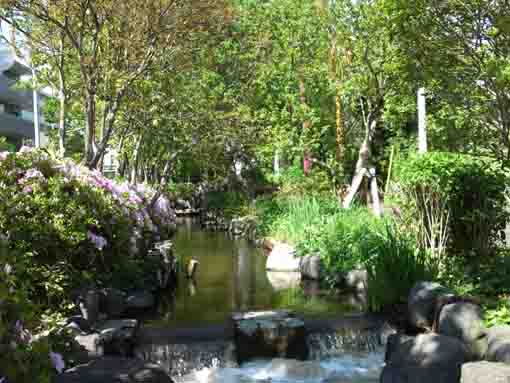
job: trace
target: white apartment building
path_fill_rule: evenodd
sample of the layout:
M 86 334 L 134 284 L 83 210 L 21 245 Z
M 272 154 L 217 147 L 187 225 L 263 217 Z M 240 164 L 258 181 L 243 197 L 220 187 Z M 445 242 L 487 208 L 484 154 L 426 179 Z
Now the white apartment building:
M 0 37 L 0 136 L 6 137 L 10 142 L 16 144 L 19 148 L 22 144 L 29 145 L 37 145 L 43 146 L 47 143 L 47 138 L 45 134 L 46 125 L 41 112 L 45 97 L 42 93 L 20 88 L 18 83 L 21 79 L 30 81 L 33 74 L 32 69 L 29 64 L 29 60 L 28 53 L 22 55 L 26 57 L 19 56 L 7 41 L 12 41 L 12 31 L 9 25 L 5 21 L 0 21 L 0 34 L 8 40 Z M 37 111 L 38 119 L 34 118 L 35 116 L 34 111 Z M 36 132 L 39 132 L 38 137 L 36 137 Z

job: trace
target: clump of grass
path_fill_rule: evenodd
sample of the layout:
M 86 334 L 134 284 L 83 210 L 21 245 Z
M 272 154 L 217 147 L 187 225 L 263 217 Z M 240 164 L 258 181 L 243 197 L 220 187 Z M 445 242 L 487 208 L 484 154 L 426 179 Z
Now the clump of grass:
M 314 197 L 304 198 L 293 197 L 280 202 L 283 213 L 273 224 L 272 230 L 276 239 L 295 244 L 299 242 L 304 236 L 307 229 L 317 224 L 321 221 L 321 217 L 324 211 L 321 201 Z
M 399 231 L 394 226 L 388 225 L 384 236 L 377 247 L 367 246 L 363 250 L 369 259 L 367 267 L 368 275 L 368 306 L 371 311 L 379 311 L 394 304 L 402 303 L 406 301 L 409 292 L 413 285 L 419 281 L 436 280 L 439 272 L 439 266 L 436 258 L 432 257 L 429 252 L 418 247 L 415 239 Z

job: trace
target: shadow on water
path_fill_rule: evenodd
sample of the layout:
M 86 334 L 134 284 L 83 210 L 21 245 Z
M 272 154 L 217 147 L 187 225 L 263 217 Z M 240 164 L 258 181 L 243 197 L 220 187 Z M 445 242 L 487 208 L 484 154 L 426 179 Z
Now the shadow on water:
M 176 291 L 160 297 L 160 304 L 158 312 L 158 318 L 149 322 L 148 326 L 193 326 L 224 322 L 233 311 L 259 310 L 285 308 L 294 310 L 308 316 L 319 317 L 348 312 L 360 312 L 363 308 L 361 302 L 352 297 L 341 300 L 336 297 L 326 296 L 319 288 L 316 282 L 300 282 L 298 273 L 267 272 L 265 269 L 266 257 L 262 250 L 255 247 L 248 240 L 231 238 L 227 233 L 204 231 L 195 219 L 183 218 L 180 223 L 175 238 L 175 252 L 181 261 L 181 265 L 186 265 L 191 258 L 198 260 L 199 264 L 195 279 L 187 279 L 183 272 L 179 272 L 179 279 Z

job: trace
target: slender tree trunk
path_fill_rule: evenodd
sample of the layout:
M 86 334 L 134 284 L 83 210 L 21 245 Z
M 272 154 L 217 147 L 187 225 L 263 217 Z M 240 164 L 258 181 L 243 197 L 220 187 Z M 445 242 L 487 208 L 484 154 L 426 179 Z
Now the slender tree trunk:
M 338 163 L 341 164 L 344 158 L 345 136 L 344 126 L 343 121 L 343 117 L 341 95 L 341 88 L 339 85 L 337 88 L 337 92 L 335 96 L 336 121 L 336 142 L 337 146 L 336 155 Z
M 368 118 L 366 122 L 366 131 L 364 140 L 360 148 L 358 155 L 358 159 L 356 163 L 355 172 L 348 194 L 344 200 L 343 205 L 344 208 L 348 208 L 350 205 L 362 182 L 364 176 L 366 172 L 370 157 L 370 147 L 372 142 L 373 136 L 377 123 L 376 119 L 372 119 Z
M 93 162 L 95 150 L 96 121 L 96 99 L 95 90 L 87 89 L 85 97 L 86 122 L 85 143 L 85 162 L 89 168 L 93 168 Z
M 124 154 L 123 158 L 120 163 L 119 166 L 119 173 L 120 177 L 124 177 L 129 166 L 129 161 L 127 155 L 128 154 Z
M 342 101 L 342 90 L 340 82 L 343 81 L 343 68 L 338 68 L 338 54 L 336 33 L 333 33 L 330 39 L 331 43 L 330 53 L 329 51 L 330 59 L 330 73 L 331 79 L 335 84 L 335 114 L 336 136 L 336 158 L 338 163 L 341 164 L 343 160 L 344 156 L 345 136 L 343 120 Z
M 308 107 L 306 97 L 306 87 L 304 79 L 302 75 L 303 74 L 299 74 L 299 88 L 300 102 L 303 110 L 308 111 Z M 312 166 L 311 155 L 309 149 L 305 148 L 303 156 L 303 166 L 304 174 L 307 175 L 309 174 Z M 305 135 L 307 131 L 311 128 L 311 121 L 306 117 L 303 122 L 303 135 Z
M 131 174 L 130 178 L 130 182 L 134 184 L 135 183 L 137 182 L 138 170 L 141 152 L 141 146 L 143 138 L 143 134 L 141 133 L 136 143 L 134 151 L 134 160 L 132 164 Z
M 63 89 L 61 88 L 59 92 L 59 123 L 58 127 L 59 137 L 59 156 L 63 158 L 65 155 L 66 128 L 66 116 L 67 98 Z
M 62 159 L 65 155 L 66 127 L 67 98 L 65 86 L 66 87 L 64 66 L 65 62 L 65 54 L 64 50 L 65 38 L 65 32 L 62 31 L 60 40 L 59 49 L 59 63 L 58 67 L 59 87 L 59 123 L 58 127 L 59 135 L 59 154 Z M 66 19 L 65 19 L 67 24 L 67 17 Z

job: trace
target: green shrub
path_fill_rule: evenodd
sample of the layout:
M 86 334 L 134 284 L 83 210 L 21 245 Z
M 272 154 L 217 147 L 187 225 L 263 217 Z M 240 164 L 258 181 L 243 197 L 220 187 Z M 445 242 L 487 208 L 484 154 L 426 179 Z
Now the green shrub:
M 410 213 L 417 217 L 422 217 L 422 222 L 417 222 L 418 227 L 422 227 L 429 232 L 434 229 L 429 223 L 424 202 L 432 193 L 436 194 L 433 200 L 440 201 L 445 201 L 449 217 L 448 224 L 449 246 L 452 250 L 468 255 L 472 254 L 485 255 L 492 253 L 495 248 L 500 230 L 504 227 L 508 217 L 508 212 L 506 208 L 505 191 L 508 179 L 506 174 L 499 163 L 491 159 L 458 154 L 437 152 L 432 152 L 412 157 L 400 164 L 399 179 L 407 204 Z
M 437 262 L 427 251 L 418 247 L 414 238 L 398 231 L 395 226 L 387 225 L 385 234 L 376 246 L 369 244 L 363 246 L 364 257 L 368 260 L 367 264 L 368 280 L 368 308 L 372 311 L 380 311 L 395 304 L 405 303 L 411 288 L 418 281 L 436 280 L 439 270 Z
M 6 151 L 7 152 L 14 152 L 16 148 L 17 147 L 13 144 L 9 143 L 5 137 L 1 137 L 0 135 L 0 152 Z
M 211 191 L 206 194 L 207 208 L 212 211 L 217 211 L 222 213 L 222 215 L 228 218 L 237 217 L 241 217 L 249 214 L 250 208 L 250 202 L 247 195 L 241 192 L 233 191 Z
M 301 195 L 321 195 L 329 193 L 333 190 L 333 184 L 327 172 L 317 166 L 313 167 L 310 173 L 305 176 L 302 167 L 302 162 L 297 163 L 299 164 L 283 169 L 281 173 L 275 180 L 280 186 L 280 194 L 283 196 L 289 197 Z
M 174 199 L 181 199 L 189 201 L 193 199 L 196 188 L 196 184 L 184 182 L 182 183 L 171 183 L 167 186 L 167 190 L 170 196 Z
M 257 202 L 259 215 L 263 223 L 265 232 L 273 238 L 296 245 L 298 255 L 319 254 L 323 261 L 328 281 L 332 284 L 336 283 L 344 272 L 364 265 L 367 261 L 366 254 L 362 250 L 363 246 L 376 248 L 381 240 L 385 225 L 385 220 L 377 218 L 367 208 L 358 208 L 344 209 L 340 207 L 335 197 L 330 194 L 322 197 L 316 196 L 305 197 L 301 196 L 273 199 L 269 201 Z
M 282 213 L 282 208 L 278 202 L 272 195 L 268 197 L 260 197 L 255 200 L 253 206 L 254 210 L 252 214 L 257 216 L 259 223 L 257 227 L 257 231 L 259 236 L 263 237 L 272 235 L 271 229 L 274 223 Z
M 50 345 L 47 339 L 42 339 L 35 341 L 31 341 L 31 336 L 27 328 L 36 325 L 37 311 L 37 306 L 30 301 L 26 290 L 26 282 L 16 277 L 16 269 L 20 267 L 18 254 L 8 249 L 7 244 L 0 239 L 0 352 L 2 363 L 0 363 L 0 379 L 4 377 L 13 382 L 45 382 L 49 383 L 56 372 L 51 363 L 49 355 Z
M 343 273 L 356 268 L 363 267 L 368 260 L 365 248 L 377 248 L 383 239 L 384 220 L 377 218 L 367 208 L 353 208 L 351 209 L 339 209 L 332 215 L 323 217 L 315 224 L 307 229 L 298 243 L 298 253 L 304 255 L 314 253 L 319 254 L 324 264 L 328 282 L 334 284 Z

